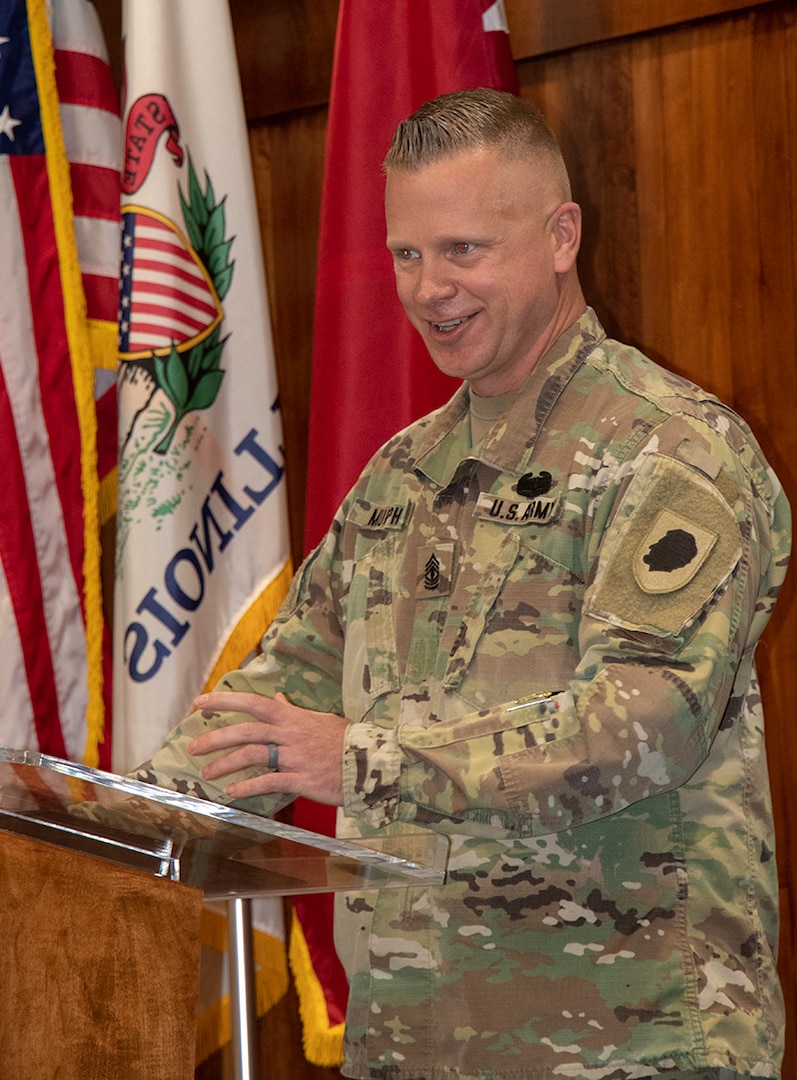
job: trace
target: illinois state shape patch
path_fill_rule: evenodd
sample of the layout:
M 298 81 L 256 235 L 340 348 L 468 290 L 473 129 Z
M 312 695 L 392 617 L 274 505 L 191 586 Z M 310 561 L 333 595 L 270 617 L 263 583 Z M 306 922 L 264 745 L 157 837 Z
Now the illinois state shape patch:
M 658 515 L 653 525 L 637 549 L 633 562 L 634 575 L 639 586 L 647 593 L 655 594 L 668 593 L 681 588 L 691 580 L 705 561 L 717 540 L 717 534 L 704 528 L 669 509 L 663 509 Z
M 679 633 L 725 583 L 741 556 L 741 533 L 733 512 L 716 486 L 701 472 L 675 459 L 650 455 L 638 468 L 615 512 L 613 523 L 604 537 L 593 589 L 585 601 L 585 612 L 624 628 L 666 636 Z

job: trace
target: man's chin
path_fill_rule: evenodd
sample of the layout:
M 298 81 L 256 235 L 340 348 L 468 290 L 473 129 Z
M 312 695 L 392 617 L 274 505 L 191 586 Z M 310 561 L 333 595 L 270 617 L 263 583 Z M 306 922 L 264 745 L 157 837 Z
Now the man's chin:
M 481 366 L 478 358 L 473 355 L 472 350 L 466 349 L 462 344 L 453 341 L 449 343 L 439 338 L 424 334 L 423 338 L 428 352 L 435 366 L 444 374 L 457 379 L 467 379 L 480 370 Z

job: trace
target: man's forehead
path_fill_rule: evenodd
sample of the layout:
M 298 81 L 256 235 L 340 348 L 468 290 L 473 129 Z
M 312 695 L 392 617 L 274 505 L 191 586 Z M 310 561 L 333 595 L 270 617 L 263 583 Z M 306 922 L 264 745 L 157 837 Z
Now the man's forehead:
M 506 157 L 492 151 L 458 152 L 413 170 L 396 169 L 388 171 L 385 194 L 385 206 L 388 225 L 405 221 L 437 221 L 442 231 L 446 231 L 446 222 L 455 223 L 461 219 L 537 215 L 541 205 L 550 203 L 551 182 L 544 172 L 529 161 Z
M 391 166 L 385 171 L 389 182 L 392 177 L 421 177 L 435 174 L 479 169 L 492 172 L 504 166 L 533 170 L 535 166 L 535 160 L 532 156 L 511 151 L 499 145 L 478 145 L 470 148 L 460 148 L 447 152 L 438 153 L 427 161 L 409 167 Z

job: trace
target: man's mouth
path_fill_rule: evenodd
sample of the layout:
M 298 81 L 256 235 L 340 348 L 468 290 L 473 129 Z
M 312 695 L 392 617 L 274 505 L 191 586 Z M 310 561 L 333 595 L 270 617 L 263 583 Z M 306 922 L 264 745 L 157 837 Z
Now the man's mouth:
M 443 334 L 452 332 L 459 326 L 468 321 L 473 316 L 466 316 L 441 322 L 430 322 L 430 324 L 435 331 Z

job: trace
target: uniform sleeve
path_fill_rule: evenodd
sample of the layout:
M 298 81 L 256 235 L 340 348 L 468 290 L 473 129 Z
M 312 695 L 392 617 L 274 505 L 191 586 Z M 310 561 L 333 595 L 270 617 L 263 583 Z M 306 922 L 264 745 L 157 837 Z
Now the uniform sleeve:
M 345 811 L 377 827 L 398 819 L 474 835 L 515 836 L 543 834 L 571 828 L 685 784 L 704 760 L 733 693 L 746 691 L 754 644 L 763 628 L 784 575 L 789 543 L 789 510 L 779 486 L 748 450 L 738 454 L 722 441 L 715 457 L 688 448 L 688 440 L 677 453 L 650 452 L 618 472 L 613 495 L 606 494 L 587 542 L 593 545 L 590 577 L 579 622 L 579 663 L 571 683 L 547 696 L 515 700 L 423 728 L 399 726 L 395 731 L 366 722 L 349 725 L 344 767 Z
M 337 518 L 329 534 L 298 570 L 278 614 L 262 641 L 262 653 L 245 667 L 224 676 L 215 689 L 256 693 L 269 698 L 282 691 L 295 706 L 342 715 L 341 693 L 342 633 L 332 580 L 337 574 Z M 200 710 L 192 713 L 169 734 L 151 760 L 143 763 L 130 774 L 133 778 L 197 797 L 264 815 L 272 814 L 291 800 L 289 795 L 230 800 L 224 789 L 234 781 L 259 775 L 263 770 L 255 766 L 212 782 L 199 777 L 199 770 L 211 757 L 199 760 L 188 753 L 187 747 L 190 741 L 206 731 L 247 721 L 250 717 L 234 712 L 213 712 Z

